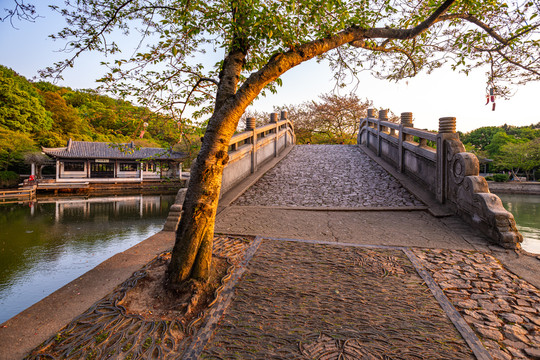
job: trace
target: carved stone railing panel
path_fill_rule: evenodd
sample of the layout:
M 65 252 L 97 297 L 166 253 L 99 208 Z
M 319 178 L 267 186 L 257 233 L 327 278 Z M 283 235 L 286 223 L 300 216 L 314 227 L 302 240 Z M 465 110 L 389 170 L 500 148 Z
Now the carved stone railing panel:
M 450 202 L 460 215 L 472 225 L 480 229 L 498 244 L 506 248 L 520 248 L 520 244 L 523 240 L 522 236 L 517 229 L 513 215 L 504 208 L 500 199 L 497 195 L 490 193 L 487 181 L 479 173 L 479 161 L 475 155 L 464 151 L 463 143 L 456 139 L 445 140 L 446 156 L 446 167 L 449 171 L 446 175 L 447 185 L 446 202 Z

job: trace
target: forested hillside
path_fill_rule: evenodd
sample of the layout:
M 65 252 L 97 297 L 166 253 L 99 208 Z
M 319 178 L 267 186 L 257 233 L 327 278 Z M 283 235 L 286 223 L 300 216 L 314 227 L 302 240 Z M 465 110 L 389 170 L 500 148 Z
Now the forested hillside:
M 163 115 L 152 112 L 146 108 L 132 105 L 130 102 L 111 98 L 100 94 L 94 90 L 75 90 L 65 87 L 61 87 L 45 82 L 31 82 L 10 69 L 0 65 L 0 173 L 9 170 L 19 173 L 25 171 L 24 155 L 30 152 L 38 152 L 43 147 L 64 147 L 68 139 L 87 141 L 126 142 L 133 140 L 140 146 L 166 147 L 178 142 L 181 137 L 180 130 L 174 121 Z

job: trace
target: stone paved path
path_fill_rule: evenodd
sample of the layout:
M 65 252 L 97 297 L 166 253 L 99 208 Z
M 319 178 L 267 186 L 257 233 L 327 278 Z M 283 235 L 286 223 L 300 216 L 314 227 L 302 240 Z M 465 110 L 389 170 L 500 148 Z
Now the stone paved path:
M 418 206 L 423 205 L 397 181 L 356 146 L 340 145 L 297 145 L 285 159 L 267 173 L 253 186 L 246 191 L 233 205 L 276 206 L 335 207 L 385 207 Z
M 436 219 L 424 211 L 318 211 L 277 209 L 265 207 L 231 206 L 223 211 L 217 218 L 215 230 L 220 233 L 225 233 L 247 235 L 257 235 L 269 237 L 329 241 L 344 243 L 373 244 L 395 246 L 415 246 L 429 248 L 443 248 L 473 250 L 489 250 L 485 239 L 470 232 L 471 228 L 464 224 L 465 230 L 461 231 L 446 224 L 449 219 Z
M 225 313 L 214 336 L 202 355 L 202 359 L 436 359 L 474 359 L 473 354 L 431 294 L 407 258 L 401 251 L 332 246 L 298 242 L 263 240 L 241 281 L 236 285 L 234 300 Z
M 454 305 L 482 339 L 485 346 L 490 352 L 494 359 L 540 359 L 540 290 L 522 279 L 506 270 L 492 255 L 480 252 L 453 250 L 422 250 L 418 249 L 414 251 Z
M 194 326 L 177 322 L 174 318 L 157 321 L 145 321 L 136 316 L 126 316 L 116 300 L 143 275 L 143 271 L 137 272 L 114 292 L 96 304 L 34 352 L 28 359 L 54 358 L 87 359 L 161 358 L 180 359 L 381 359 L 386 360 L 409 359 L 475 359 L 468 344 L 484 345 L 493 359 L 540 359 L 540 290 L 508 271 L 490 254 L 476 251 L 412 249 L 421 266 L 425 268 L 474 331 L 465 335 L 467 344 L 447 317 L 455 321 L 456 313 L 445 313 L 432 294 L 433 288 L 425 277 L 421 278 L 405 254 L 406 248 L 307 242 L 300 240 L 256 240 L 248 250 L 246 241 L 231 238 L 217 237 L 214 250 L 224 256 L 245 261 L 235 271 L 230 282 L 205 317 Z M 481 359 L 489 359 L 486 352 Z

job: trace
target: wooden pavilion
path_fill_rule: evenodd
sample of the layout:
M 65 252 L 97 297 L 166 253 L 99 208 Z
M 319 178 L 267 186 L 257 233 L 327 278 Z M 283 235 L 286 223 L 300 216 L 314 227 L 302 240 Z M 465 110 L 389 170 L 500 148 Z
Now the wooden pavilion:
M 186 157 L 185 153 L 175 152 L 160 148 L 137 147 L 132 143 L 116 144 L 97 142 L 74 141 L 70 139 L 65 147 L 57 148 L 43 148 L 43 153 L 54 159 L 56 166 L 56 183 L 76 183 L 85 182 L 89 183 L 124 182 L 142 182 L 147 180 L 176 179 L 181 178 L 182 162 Z

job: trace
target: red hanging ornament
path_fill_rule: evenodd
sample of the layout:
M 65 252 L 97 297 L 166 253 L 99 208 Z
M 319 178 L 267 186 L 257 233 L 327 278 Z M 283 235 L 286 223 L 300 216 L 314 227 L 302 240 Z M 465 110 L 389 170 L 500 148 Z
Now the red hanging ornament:
M 492 111 L 495 111 L 496 104 L 495 103 L 495 90 L 494 88 L 490 88 L 489 90 L 489 94 L 487 95 L 486 96 L 486 104 L 484 105 L 488 105 L 490 101 L 491 102 L 493 103 L 492 106 Z

